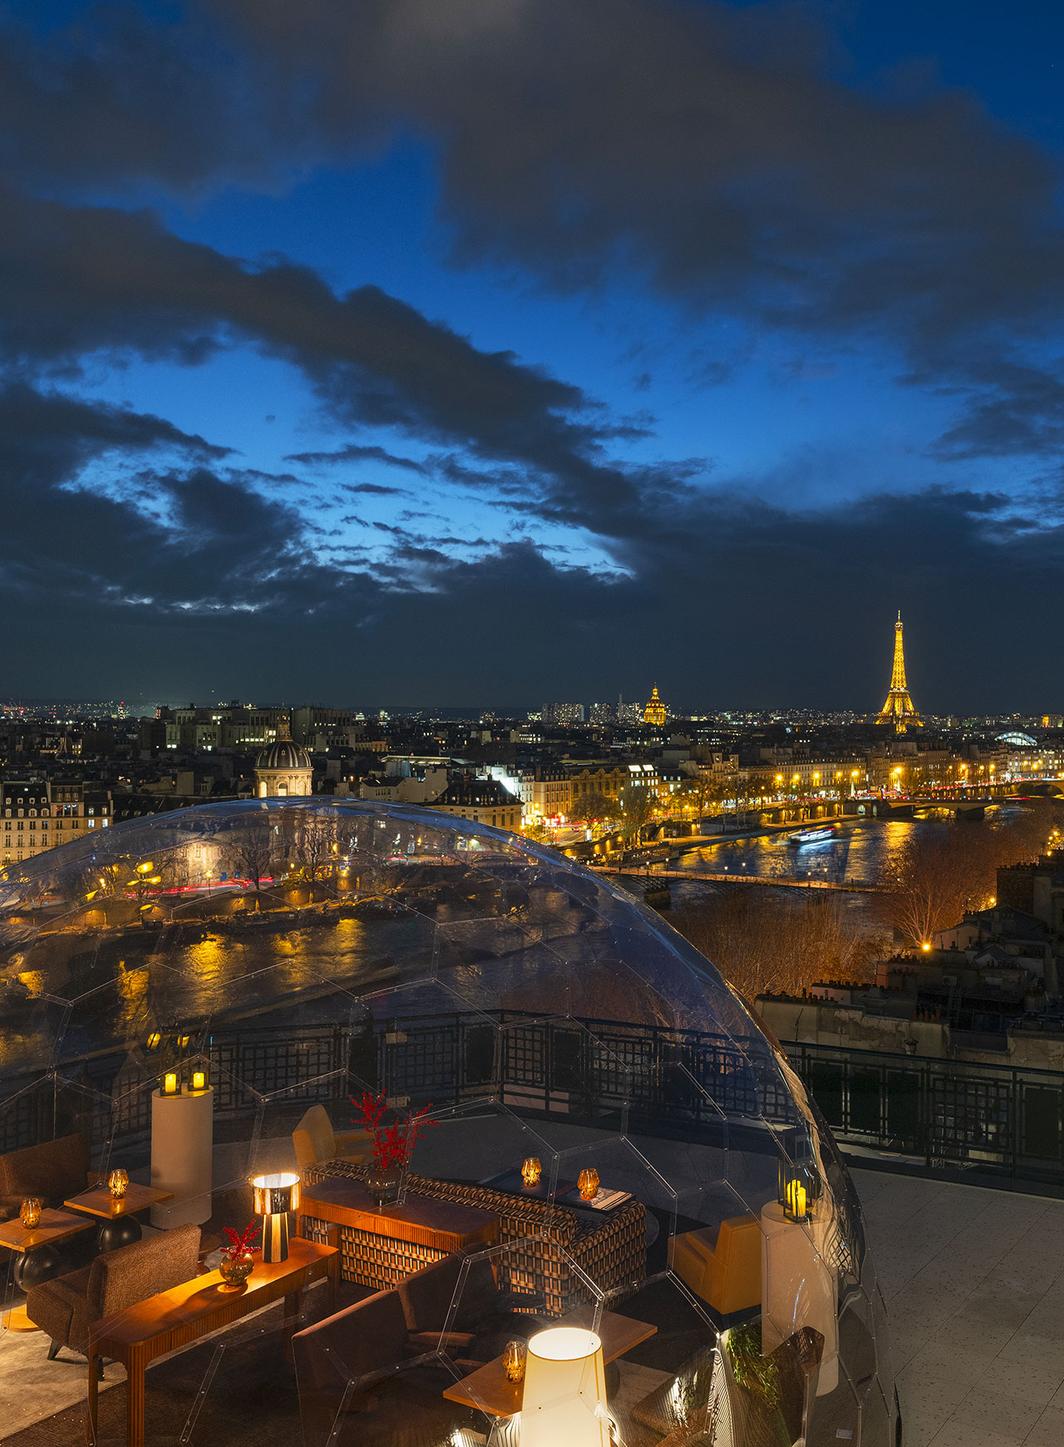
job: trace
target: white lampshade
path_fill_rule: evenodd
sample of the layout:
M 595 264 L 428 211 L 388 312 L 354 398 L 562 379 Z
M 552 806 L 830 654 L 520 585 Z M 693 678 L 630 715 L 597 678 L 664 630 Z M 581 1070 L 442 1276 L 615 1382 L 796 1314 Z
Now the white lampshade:
M 607 1413 L 602 1344 L 597 1334 L 587 1329 L 559 1327 L 545 1330 L 529 1338 L 521 1412 L 521 1447 L 607 1447 L 611 1440 Z

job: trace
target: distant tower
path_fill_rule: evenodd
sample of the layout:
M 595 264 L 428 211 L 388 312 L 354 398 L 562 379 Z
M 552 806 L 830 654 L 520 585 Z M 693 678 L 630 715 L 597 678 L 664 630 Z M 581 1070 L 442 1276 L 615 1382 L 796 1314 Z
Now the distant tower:
M 259 752 L 255 767 L 257 797 L 264 798 L 310 796 L 313 791 L 313 768 L 310 756 L 306 750 L 292 741 L 288 718 L 280 718 L 277 724 L 275 741 Z
M 667 719 L 667 709 L 665 704 L 661 699 L 656 683 L 652 688 L 651 695 L 644 708 L 643 721 L 645 725 L 663 726 Z
M 908 690 L 904 657 L 903 626 L 900 610 L 895 626 L 894 652 L 890 686 L 884 703 L 876 718 L 876 724 L 892 724 L 896 733 L 904 734 L 909 726 L 921 727 L 923 722 L 916 710 Z

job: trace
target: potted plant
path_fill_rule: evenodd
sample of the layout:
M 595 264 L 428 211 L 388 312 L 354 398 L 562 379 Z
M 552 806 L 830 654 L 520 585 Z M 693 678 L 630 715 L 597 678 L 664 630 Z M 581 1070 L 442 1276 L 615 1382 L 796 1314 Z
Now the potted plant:
M 228 1289 L 236 1289 L 243 1286 L 250 1274 L 254 1263 L 253 1253 L 260 1228 L 251 1221 L 241 1233 L 230 1227 L 223 1227 L 228 1243 L 223 1249 L 218 1269 Z
M 356 1110 L 356 1121 L 370 1135 L 373 1149 L 373 1160 L 366 1181 L 380 1205 L 397 1200 L 404 1173 L 414 1146 L 422 1131 L 435 1123 L 425 1119 L 432 1105 L 426 1105 L 411 1115 L 386 1124 L 385 1119 L 389 1112 L 386 1091 L 376 1095 L 365 1090 L 360 1099 L 350 1098 Z

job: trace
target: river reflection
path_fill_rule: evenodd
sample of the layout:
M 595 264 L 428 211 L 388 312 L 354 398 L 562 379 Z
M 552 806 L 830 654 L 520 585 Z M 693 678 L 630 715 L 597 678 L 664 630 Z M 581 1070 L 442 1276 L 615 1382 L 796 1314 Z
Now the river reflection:
M 840 820 L 833 839 L 795 845 L 782 835 L 724 842 L 684 853 L 678 866 L 693 873 L 732 873 L 771 877 L 778 876 L 842 883 L 853 881 L 880 885 L 894 878 L 914 834 L 944 835 L 954 830 L 1001 829 L 1026 810 L 1022 805 L 1005 804 L 990 811 L 984 821 L 954 822 L 951 816 L 903 820 Z

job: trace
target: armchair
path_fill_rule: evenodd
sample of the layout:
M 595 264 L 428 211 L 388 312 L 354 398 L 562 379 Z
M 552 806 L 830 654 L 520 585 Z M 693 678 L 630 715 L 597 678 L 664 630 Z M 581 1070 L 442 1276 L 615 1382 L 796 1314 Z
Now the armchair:
M 411 1352 L 448 1352 L 459 1366 L 469 1369 L 500 1355 L 509 1339 L 526 1337 L 541 1321 L 526 1310 L 517 1312 L 514 1298 L 499 1286 L 492 1260 L 485 1254 L 470 1255 L 454 1254 L 430 1264 L 406 1279 L 396 1288 L 405 1318 Z
M 714 1234 L 712 1226 L 678 1235 L 673 1242 L 671 1267 L 693 1292 L 723 1316 L 759 1306 L 762 1299 L 761 1266 L 762 1235 L 758 1220 L 750 1215 L 725 1219 Z
M 9 1219 L 17 1214 L 22 1198 L 30 1196 L 39 1197 L 49 1206 L 61 1206 L 65 1199 L 85 1189 L 93 1178 L 89 1168 L 89 1154 L 86 1139 L 78 1131 L 55 1139 L 0 1155 L 0 1219 Z
M 338 1158 L 355 1163 L 361 1163 L 369 1160 L 372 1148 L 369 1133 L 360 1129 L 335 1132 L 325 1106 L 317 1103 L 308 1109 L 291 1133 L 297 1168 L 301 1175 L 306 1168 L 323 1161 L 331 1161 Z
M 97 1256 L 89 1266 L 31 1287 L 27 1297 L 26 1312 L 29 1318 L 51 1337 L 50 1360 L 65 1346 L 86 1355 L 91 1325 L 133 1304 L 193 1278 L 197 1274 L 201 1228 L 188 1224 Z

